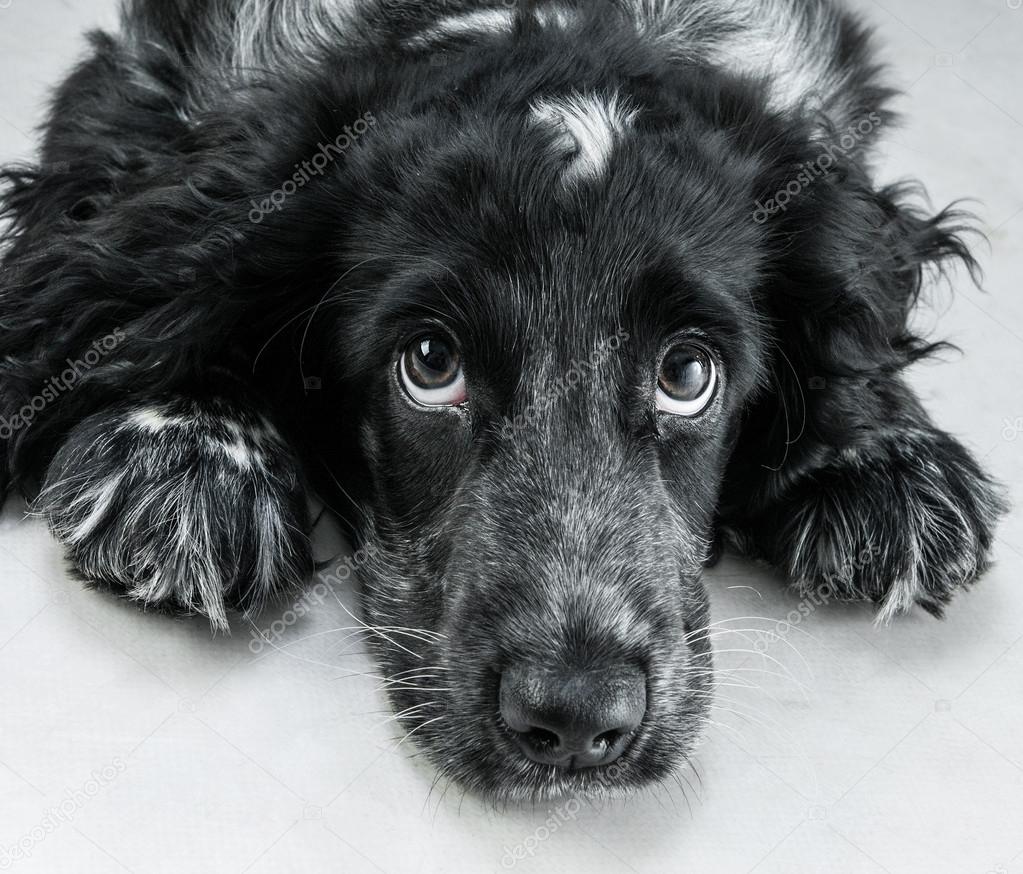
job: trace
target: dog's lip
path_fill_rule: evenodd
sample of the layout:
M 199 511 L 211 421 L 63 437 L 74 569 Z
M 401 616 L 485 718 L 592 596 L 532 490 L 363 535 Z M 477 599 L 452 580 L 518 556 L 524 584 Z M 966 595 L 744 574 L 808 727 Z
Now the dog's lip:
M 531 763 L 529 772 L 505 783 L 499 791 L 508 795 L 515 795 L 517 790 L 532 793 L 540 792 L 552 799 L 576 795 L 596 797 L 630 793 L 639 787 L 628 779 L 632 770 L 623 757 L 609 764 L 596 767 L 578 768 Z

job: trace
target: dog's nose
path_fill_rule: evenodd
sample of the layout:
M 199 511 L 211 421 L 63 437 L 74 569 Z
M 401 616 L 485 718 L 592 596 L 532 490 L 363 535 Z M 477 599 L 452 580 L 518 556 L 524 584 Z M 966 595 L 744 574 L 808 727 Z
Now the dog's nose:
M 624 664 L 603 670 L 579 671 L 565 670 L 553 671 L 534 666 L 518 665 L 503 672 L 500 681 L 500 713 L 525 755 L 535 762 L 572 768 L 590 767 L 609 764 L 619 758 L 628 746 L 646 711 L 646 680 L 644 672 Z

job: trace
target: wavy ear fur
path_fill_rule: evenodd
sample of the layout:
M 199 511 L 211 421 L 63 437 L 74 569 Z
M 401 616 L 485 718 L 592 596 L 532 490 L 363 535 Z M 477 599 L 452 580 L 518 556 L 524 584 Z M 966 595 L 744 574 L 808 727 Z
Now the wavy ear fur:
M 862 165 L 852 160 L 795 196 L 784 211 L 767 218 L 776 245 L 771 274 L 760 294 L 775 326 L 771 385 L 748 411 L 726 484 L 721 516 L 741 547 L 780 566 L 803 590 L 834 586 L 839 597 L 874 599 L 885 618 L 918 602 L 937 614 L 957 589 L 971 582 L 985 567 L 996 520 L 1005 507 L 995 488 L 966 449 L 934 426 L 900 376 L 906 367 L 944 346 L 914 334 L 908 320 L 928 276 L 960 263 L 974 280 L 980 271 L 964 239 L 970 228 L 968 215 L 949 208 L 933 216 L 913 204 L 916 186 L 898 185 L 876 189 Z M 783 191 L 789 180 L 778 174 L 765 184 L 765 191 Z
M 327 133 L 360 116 L 360 101 L 347 93 L 323 95 L 324 82 L 313 87 L 294 74 L 286 82 L 224 83 L 219 102 L 190 117 L 184 61 L 153 44 L 128 42 L 94 33 L 92 58 L 81 65 L 56 93 L 40 163 L 0 170 L 0 218 L 6 219 L 0 287 L 0 426 L 6 439 L 0 447 L 0 486 L 29 485 L 71 426 L 104 405 L 131 394 L 153 396 L 202 382 L 215 365 L 229 361 L 240 347 L 263 334 L 281 310 L 295 305 L 297 274 L 308 277 L 318 257 L 329 249 L 317 238 L 333 226 L 298 191 L 289 209 L 252 221 L 253 199 L 267 196 L 292 177 L 295 162 L 311 156 Z M 116 331 L 121 339 L 96 362 L 74 370 L 72 390 L 52 382 Z M 31 427 L 22 426 L 32 402 Z

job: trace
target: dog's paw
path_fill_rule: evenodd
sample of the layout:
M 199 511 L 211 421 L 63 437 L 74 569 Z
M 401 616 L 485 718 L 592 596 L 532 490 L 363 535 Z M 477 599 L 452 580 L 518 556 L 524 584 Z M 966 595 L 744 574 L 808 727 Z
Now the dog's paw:
M 1006 507 L 998 490 L 961 443 L 937 430 L 913 429 L 881 434 L 868 448 L 845 452 L 809 477 L 786 500 L 770 538 L 769 558 L 784 570 L 802 594 L 814 593 L 842 600 L 868 600 L 878 604 L 880 622 L 887 621 L 917 604 L 938 617 L 957 591 L 967 587 L 986 569 L 996 524 Z
M 227 629 L 227 609 L 255 609 L 269 597 L 304 582 L 313 573 L 306 503 L 299 465 L 290 448 L 262 416 L 215 401 L 203 402 L 179 400 L 158 406 L 125 408 L 93 416 L 75 429 L 50 466 L 34 508 L 46 518 L 55 536 L 66 546 L 70 560 L 89 581 L 112 588 L 137 601 L 206 615 L 216 629 Z

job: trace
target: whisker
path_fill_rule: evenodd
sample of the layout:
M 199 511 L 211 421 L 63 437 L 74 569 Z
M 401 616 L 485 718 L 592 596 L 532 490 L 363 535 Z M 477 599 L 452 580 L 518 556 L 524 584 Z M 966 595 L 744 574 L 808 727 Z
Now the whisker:
M 412 714 L 416 711 L 426 707 L 437 705 L 439 702 L 433 701 L 429 701 L 420 704 L 414 705 L 390 716 L 389 718 L 383 721 L 384 724 L 408 718 Z
M 366 623 L 350 611 L 337 594 L 332 588 L 331 591 L 342 610 L 363 627 L 370 631 L 396 648 L 405 652 L 413 657 L 421 660 L 424 657 L 394 640 L 385 633 L 378 630 Z
M 435 717 L 419 725 L 406 734 L 396 745 L 394 749 L 398 748 L 409 739 L 417 732 L 424 728 L 428 725 L 438 721 L 444 718 L 443 713 L 441 716 Z

